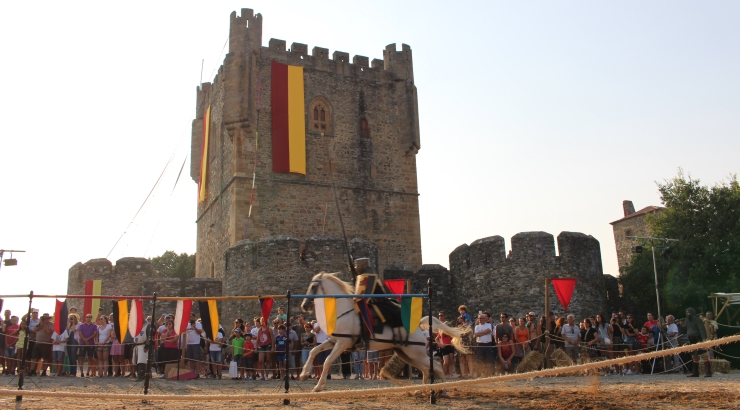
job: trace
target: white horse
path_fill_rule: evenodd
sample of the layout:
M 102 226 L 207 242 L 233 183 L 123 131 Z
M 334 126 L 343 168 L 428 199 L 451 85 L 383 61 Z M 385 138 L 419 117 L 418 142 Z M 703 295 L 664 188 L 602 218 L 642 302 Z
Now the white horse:
M 309 378 L 312 364 L 318 353 L 333 349 L 324 362 L 329 365 L 343 352 L 352 348 L 361 336 L 361 320 L 359 314 L 355 310 L 355 301 L 351 298 L 336 298 L 337 319 L 335 328 L 329 339 L 312 349 L 300 375 L 300 380 L 304 381 Z M 370 340 L 368 350 L 374 350 L 393 349 L 400 359 L 406 363 L 420 370 L 423 376 L 423 383 L 427 383 L 429 372 L 430 363 L 426 348 L 426 337 L 421 329 L 428 329 L 428 317 L 423 317 L 420 322 L 420 326 L 406 339 L 407 333 L 403 327 L 396 330 L 396 344 L 393 343 L 394 332 L 389 326 L 385 326 L 383 333 L 376 333 Z M 336 274 L 322 272 L 314 276 L 307 290 L 307 295 L 338 294 L 354 294 L 352 287 L 335 276 Z M 467 354 L 467 350 L 462 344 L 461 336 L 463 331 L 446 325 L 437 319 L 433 318 L 434 331 L 441 330 L 452 337 L 452 345 L 462 352 Z M 313 391 L 317 392 L 323 389 L 331 369 L 331 365 L 323 367 L 323 371 L 319 380 Z M 310 312 L 313 307 L 313 299 L 309 295 L 301 304 L 302 311 Z M 435 376 L 441 380 L 445 379 L 441 366 L 435 362 L 433 369 Z

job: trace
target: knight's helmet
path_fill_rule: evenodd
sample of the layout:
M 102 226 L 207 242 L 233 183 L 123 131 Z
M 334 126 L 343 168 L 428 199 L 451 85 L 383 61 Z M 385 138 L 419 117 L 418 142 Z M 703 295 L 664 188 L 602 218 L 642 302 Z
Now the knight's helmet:
M 380 279 L 377 274 L 377 272 L 370 262 L 369 258 L 359 258 L 355 260 L 355 270 L 357 273 L 355 292 L 357 294 L 386 294 L 387 292 Z

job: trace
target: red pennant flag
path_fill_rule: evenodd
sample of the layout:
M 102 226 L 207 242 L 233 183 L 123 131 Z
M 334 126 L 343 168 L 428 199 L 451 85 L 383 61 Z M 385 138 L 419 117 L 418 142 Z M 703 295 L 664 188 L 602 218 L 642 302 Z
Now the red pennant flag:
M 189 325 L 189 319 L 192 307 L 192 300 L 178 300 L 177 303 L 176 312 L 174 320 L 174 329 L 177 335 L 181 335 Z
M 388 280 L 384 280 L 384 284 L 389 290 L 391 294 L 405 294 L 404 290 L 406 281 L 405 279 L 390 279 Z M 398 300 L 401 301 L 401 299 L 399 296 Z
M 567 311 L 567 308 L 571 300 L 572 296 L 576 283 L 577 279 L 573 278 L 563 278 L 559 279 L 550 279 L 556 292 L 558 298 L 564 308 L 564 311 Z
M 273 304 L 274 300 L 275 299 L 269 298 L 265 298 L 267 299 L 260 298 L 259 300 L 261 309 L 262 317 L 265 323 L 269 325 L 269 319 Z
M 54 317 L 54 322 L 55 332 L 60 335 L 67 327 L 68 313 L 67 304 L 66 300 L 63 302 L 57 299 Z

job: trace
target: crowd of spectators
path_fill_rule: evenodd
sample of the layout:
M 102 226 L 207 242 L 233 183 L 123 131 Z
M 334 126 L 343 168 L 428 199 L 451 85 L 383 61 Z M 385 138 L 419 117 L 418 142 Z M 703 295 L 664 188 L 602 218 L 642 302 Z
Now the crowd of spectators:
M 599 314 L 577 320 L 574 315 L 557 317 L 551 312 L 547 318 L 532 312 L 517 318 L 501 312 L 498 323 L 485 311 L 471 319 L 466 306 L 460 306 L 454 320 L 448 321 L 444 312 L 437 312 L 441 322 L 463 329 L 462 342 L 469 352 L 459 352 L 452 344 L 451 336 L 438 331 L 428 338 L 427 348 L 439 358 L 446 377 L 472 378 L 514 372 L 529 352 L 536 351 L 545 356 L 544 367 L 552 366 L 551 356 L 559 348 L 575 363 L 633 355 L 643 351 L 678 346 L 689 342 L 683 322 L 668 314 L 664 322 L 650 313 L 642 320 L 622 311 L 612 313 L 609 318 Z M 185 331 L 179 336 L 174 329 L 174 314 L 163 314 L 154 322 L 147 316 L 145 324 L 154 327 L 155 364 L 151 372 L 164 379 L 173 368 L 185 366 L 198 377 L 227 378 L 238 380 L 266 380 L 297 377 L 313 348 L 329 338 L 315 320 L 309 321 L 302 315 L 288 318 L 281 306 L 277 314 L 266 321 L 258 315 L 248 320 L 236 318 L 228 331 L 220 325 L 212 341 L 207 338 L 201 320 L 193 313 Z M 39 376 L 100 377 L 144 377 L 135 365 L 135 340 L 127 332 L 121 340 L 111 320 L 103 311 L 80 318 L 74 305 L 70 310 L 67 326 L 60 334 L 55 331 L 52 318 L 33 309 L 30 318 L 12 315 L 9 310 L 5 310 L 0 341 L 0 364 L 4 374 L 12 375 L 19 371 L 24 356 L 26 374 Z M 335 378 L 376 379 L 392 351 L 356 350 L 344 352 L 332 366 L 336 366 Z M 689 357 L 668 356 L 662 366 L 662 371 L 688 372 L 691 361 Z M 607 368 L 608 374 L 638 374 L 655 370 L 634 362 L 628 366 Z M 323 369 L 323 364 L 330 351 L 319 353 L 311 366 L 313 378 L 318 378 Z M 716 337 L 717 324 L 709 311 L 703 319 L 709 338 Z M 415 372 L 407 368 L 406 373 L 410 377 Z M 23 348 L 27 338 L 27 350 Z

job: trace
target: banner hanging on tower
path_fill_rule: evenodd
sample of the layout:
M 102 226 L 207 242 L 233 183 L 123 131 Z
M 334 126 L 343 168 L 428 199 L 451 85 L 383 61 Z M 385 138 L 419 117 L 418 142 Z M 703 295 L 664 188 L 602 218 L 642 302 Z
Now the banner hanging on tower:
M 303 67 L 297 66 L 291 66 L 272 61 L 271 68 L 271 93 L 272 149 L 273 171 L 280 173 L 289 173 L 306 174 L 306 141 Z

